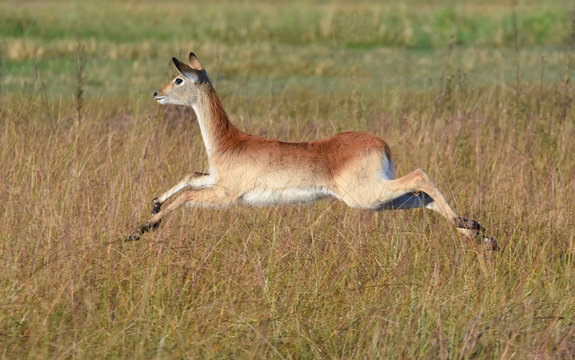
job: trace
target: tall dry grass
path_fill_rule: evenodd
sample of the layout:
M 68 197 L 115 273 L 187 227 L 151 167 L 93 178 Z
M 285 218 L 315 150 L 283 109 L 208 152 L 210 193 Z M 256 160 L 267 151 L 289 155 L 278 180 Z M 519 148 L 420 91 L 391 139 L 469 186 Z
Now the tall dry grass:
M 0 336 L 4 358 L 203 357 L 335 357 L 339 358 L 534 357 L 569 358 L 575 350 L 573 317 L 574 239 L 572 220 L 574 198 L 573 121 L 560 121 L 559 88 L 528 87 L 523 93 L 523 111 L 513 111 L 514 97 L 495 88 L 478 88 L 447 102 L 444 91 L 405 94 L 410 109 L 397 109 L 398 118 L 370 99 L 339 99 L 344 106 L 318 113 L 316 104 L 333 104 L 333 97 L 297 98 L 276 112 L 269 98 L 253 99 L 248 110 L 242 97 L 222 96 L 233 119 L 243 119 L 249 131 L 273 122 L 274 126 L 263 131 L 291 141 L 313 130 L 313 137 L 330 135 L 329 122 L 354 127 L 359 106 L 364 129 L 386 137 L 391 144 L 399 175 L 419 166 L 426 168 L 460 213 L 477 217 L 503 245 L 499 253 L 486 252 L 460 237 L 440 217 L 422 210 L 376 213 L 354 210 L 330 201 L 309 207 L 241 208 L 180 211 L 163 223 L 160 229 L 134 244 L 117 241 L 150 212 L 150 200 L 190 170 L 203 170 L 205 163 L 200 134 L 190 112 L 148 104 L 137 107 L 119 102 L 86 101 L 83 122 L 74 126 L 74 104 L 3 98 L 1 130 L 2 223 Z

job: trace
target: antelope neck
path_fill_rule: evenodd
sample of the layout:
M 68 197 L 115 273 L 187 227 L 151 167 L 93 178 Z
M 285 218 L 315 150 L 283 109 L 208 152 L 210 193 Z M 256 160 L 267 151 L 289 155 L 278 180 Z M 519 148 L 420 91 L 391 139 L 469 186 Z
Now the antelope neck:
M 225 111 L 217 95 L 211 88 L 200 94 L 196 103 L 192 104 L 192 107 L 195 111 L 207 154 L 209 159 L 215 154 L 222 152 L 234 139 L 238 135 L 239 131 L 236 127 L 231 124 Z

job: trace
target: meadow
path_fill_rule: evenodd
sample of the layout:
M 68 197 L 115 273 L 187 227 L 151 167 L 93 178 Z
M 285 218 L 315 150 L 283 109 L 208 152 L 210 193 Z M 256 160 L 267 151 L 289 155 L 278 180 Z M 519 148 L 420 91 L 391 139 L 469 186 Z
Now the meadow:
M 278 1 L 204 2 L 6 0 L 0 3 L 0 280 L 0 359 L 194 359 L 198 358 L 485 359 L 571 359 L 575 357 L 575 77 L 575 4 L 567 1 L 428 1 L 283 3 Z M 293 141 L 323 138 L 344 130 L 364 130 L 383 137 L 390 144 L 398 177 L 420 167 L 425 169 L 460 215 L 476 219 L 497 239 L 501 249 L 495 253 L 463 238 L 437 214 L 423 210 L 376 212 L 353 209 L 333 200 L 306 206 L 210 209 L 187 208 L 168 217 L 158 229 L 129 244 L 122 241 L 151 212 L 151 200 L 190 172 L 208 170 L 201 137 L 192 109 L 157 105 L 151 94 L 175 74 L 170 57 L 184 58 L 193 50 L 207 70 L 233 123 L 247 132 Z

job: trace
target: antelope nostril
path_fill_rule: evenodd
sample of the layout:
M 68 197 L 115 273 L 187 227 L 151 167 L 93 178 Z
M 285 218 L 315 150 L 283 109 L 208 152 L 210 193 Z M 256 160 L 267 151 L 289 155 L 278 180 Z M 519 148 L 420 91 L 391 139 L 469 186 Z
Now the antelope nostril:
M 153 96 L 156 97 L 158 95 L 158 91 L 155 91 Z

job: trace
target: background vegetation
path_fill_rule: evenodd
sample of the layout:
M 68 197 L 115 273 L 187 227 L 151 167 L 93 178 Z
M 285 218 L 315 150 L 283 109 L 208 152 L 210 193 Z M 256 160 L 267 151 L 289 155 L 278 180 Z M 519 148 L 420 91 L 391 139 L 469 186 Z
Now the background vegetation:
M 575 5 L 566 1 L 434 1 L 284 3 L 273 1 L 242 2 L 134 1 L 4 1 L 0 5 L 0 217 L 0 356 L 5 359 L 158 358 L 573 358 L 575 351 L 575 245 L 573 224 L 575 197 L 574 123 Z M 501 252 L 489 252 L 463 239 L 439 217 L 423 210 L 376 213 L 354 210 L 331 200 L 312 206 L 183 210 L 168 218 L 157 231 L 132 244 L 118 241 L 150 214 L 151 200 L 191 170 L 205 170 L 206 163 L 200 135 L 191 110 L 156 105 L 150 94 L 172 77 L 171 56 L 185 57 L 193 49 L 207 69 L 233 122 L 244 130 L 287 140 L 316 139 L 344 130 L 362 129 L 382 136 L 390 143 L 399 175 L 423 166 L 460 214 L 478 219 L 500 241 Z

